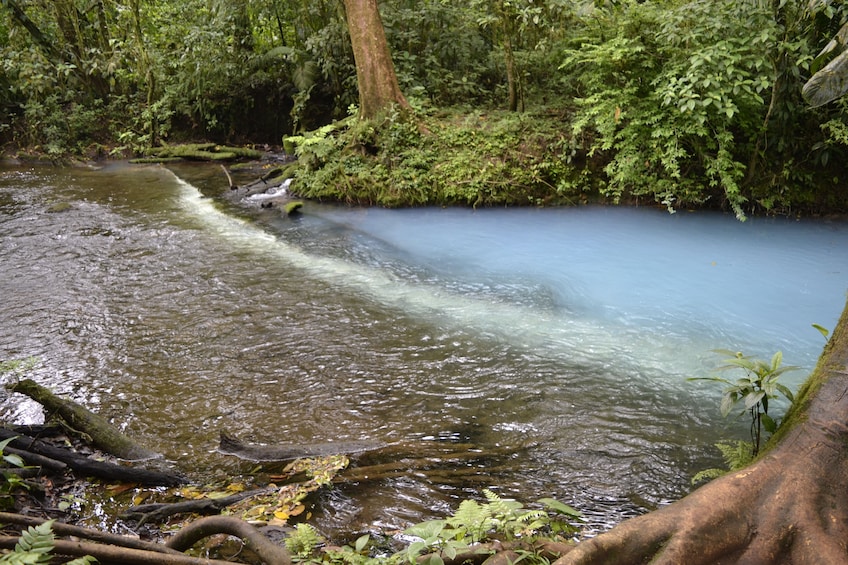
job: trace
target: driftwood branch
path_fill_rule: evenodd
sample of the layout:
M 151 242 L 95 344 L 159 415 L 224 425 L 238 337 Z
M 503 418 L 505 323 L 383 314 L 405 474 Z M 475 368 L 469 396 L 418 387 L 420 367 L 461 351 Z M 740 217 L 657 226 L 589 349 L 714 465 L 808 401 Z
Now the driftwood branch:
M 233 180 L 227 168 L 226 168 L 222 163 L 221 168 L 226 176 L 228 181 L 228 185 L 231 191 L 232 190 L 237 190 L 238 186 L 237 185 L 233 183 Z
M 9 445 L 17 449 L 43 456 L 66 464 L 76 472 L 85 476 L 92 476 L 106 480 L 136 483 L 149 486 L 177 486 L 188 481 L 184 478 L 173 473 L 125 466 L 91 459 L 67 449 L 59 448 L 31 437 L 23 436 L 12 431 L 0 428 L 0 439 L 14 438 Z
M 91 442 L 100 449 L 122 459 L 131 460 L 142 460 L 160 457 L 160 455 L 139 445 L 122 433 L 104 418 L 92 412 L 73 401 L 59 397 L 46 388 L 29 379 L 25 379 L 19 382 L 7 385 L 7 389 L 13 392 L 24 394 L 42 405 L 49 413 L 57 415 L 74 429 L 82 431 L 91 438 Z
M 266 487 L 243 492 L 220 498 L 192 500 L 174 503 L 154 503 L 132 506 L 119 517 L 125 520 L 137 520 L 139 525 L 147 523 L 159 523 L 163 522 L 172 515 L 188 513 L 206 514 L 217 513 L 229 506 L 251 497 L 274 491 L 277 487 Z

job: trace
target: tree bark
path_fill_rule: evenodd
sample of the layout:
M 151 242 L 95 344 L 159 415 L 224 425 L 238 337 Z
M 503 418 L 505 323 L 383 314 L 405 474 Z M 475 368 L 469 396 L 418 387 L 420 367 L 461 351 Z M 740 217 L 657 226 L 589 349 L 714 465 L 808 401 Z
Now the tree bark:
M 182 551 L 189 548 L 201 539 L 220 533 L 224 533 L 238 537 L 244 542 L 246 547 L 255 553 L 266 563 L 270 565 L 291 565 L 291 557 L 286 549 L 273 543 L 254 527 L 243 520 L 228 516 L 210 516 L 195 521 L 184 527 L 167 542 L 168 547 Z
M 553 565 L 652 564 L 722 565 L 727 564 L 845 564 L 848 560 L 848 310 L 847 306 L 814 371 L 802 387 L 784 421 L 763 455 L 747 468 L 730 473 L 705 485 L 679 501 L 661 509 L 624 522 L 610 531 L 578 544 L 574 550 L 556 561 Z
M 360 118 L 371 119 L 375 117 L 382 111 L 394 105 L 407 110 L 409 105 L 400 89 L 378 8 L 376 0 L 344 0 L 349 33 L 356 66 L 360 105 L 359 112 Z

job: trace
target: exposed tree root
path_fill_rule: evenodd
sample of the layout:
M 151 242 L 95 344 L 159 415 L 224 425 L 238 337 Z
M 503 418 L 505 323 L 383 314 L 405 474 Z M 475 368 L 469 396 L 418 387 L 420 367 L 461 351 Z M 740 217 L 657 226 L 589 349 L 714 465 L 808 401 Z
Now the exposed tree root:
M 54 522 L 52 528 L 56 536 L 72 536 L 86 541 L 74 541 L 56 540 L 54 547 L 57 554 L 71 556 L 92 555 L 102 563 L 111 563 L 149 565 L 155 564 L 168 565 L 216 565 L 230 562 L 192 557 L 182 553 L 204 538 L 219 534 L 226 534 L 240 538 L 246 546 L 269 565 L 290 565 L 291 559 L 286 549 L 273 543 L 254 527 L 240 519 L 224 516 L 214 516 L 197 520 L 184 527 L 165 544 L 158 544 L 100 531 Z M 45 520 L 14 514 L 0 513 L 0 521 L 23 527 L 40 525 Z M 19 538 L 15 536 L 0 536 L 0 548 L 13 548 Z
M 180 550 L 188 549 L 201 539 L 220 533 L 224 533 L 238 537 L 244 542 L 246 547 L 255 553 L 266 563 L 270 565 L 291 565 L 291 558 L 286 549 L 273 543 L 254 527 L 242 520 L 227 516 L 211 516 L 194 521 L 184 527 L 167 542 L 168 547 Z
M 251 490 L 215 499 L 208 498 L 172 503 L 154 503 L 132 506 L 119 517 L 125 520 L 136 520 L 139 526 L 148 523 L 162 523 L 169 517 L 173 515 L 191 513 L 204 514 L 217 513 L 229 506 L 248 498 L 267 493 L 276 489 L 276 487 Z

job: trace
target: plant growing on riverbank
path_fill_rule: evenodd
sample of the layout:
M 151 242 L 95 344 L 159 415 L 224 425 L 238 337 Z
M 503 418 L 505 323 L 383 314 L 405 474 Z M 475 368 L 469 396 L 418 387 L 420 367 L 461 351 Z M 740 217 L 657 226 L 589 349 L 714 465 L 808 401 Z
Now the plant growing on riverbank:
M 532 544 L 543 536 L 552 539 L 570 535 L 578 531 L 573 523 L 582 519 L 581 513 L 567 505 L 550 498 L 545 498 L 538 501 L 542 508 L 530 510 L 518 501 L 504 498 L 485 488 L 486 503 L 464 499 L 454 515 L 444 519 L 426 521 L 407 528 L 403 533 L 416 539 L 403 551 L 383 556 L 371 556 L 369 551 L 370 535 L 360 536 L 352 546 L 345 546 L 326 551 L 320 556 L 315 556 L 315 550 L 323 541 L 314 528 L 307 524 L 298 524 L 296 530 L 286 539 L 286 546 L 298 562 L 363 565 L 398 565 L 404 562 L 419 565 L 424 558 L 428 565 L 443 565 L 445 560 L 454 561 L 459 555 L 480 553 L 487 554 L 496 551 L 487 545 L 486 541 L 497 540 L 502 543 L 521 542 L 515 549 L 521 559 L 536 563 L 546 562 L 542 547 Z
M 750 431 L 751 441 L 721 441 L 716 444 L 730 470 L 734 470 L 746 466 L 759 454 L 763 430 L 769 434 L 773 434 L 779 426 L 779 421 L 768 414 L 770 399 L 776 399 L 782 396 L 792 404 L 794 396 L 790 389 L 777 381 L 781 375 L 799 367 L 782 365 L 783 356 L 781 351 L 776 352 L 769 361 L 754 358 L 729 350 L 719 349 L 714 352 L 727 356 L 725 363 L 717 370 L 731 370 L 742 369 L 745 375 L 734 382 L 719 376 L 691 378 L 687 380 L 702 380 L 713 381 L 725 384 L 720 409 L 722 416 L 726 418 L 740 402 L 745 405 L 739 416 L 749 412 L 751 418 Z M 708 469 L 695 475 L 693 482 L 717 477 L 725 472 L 719 469 Z

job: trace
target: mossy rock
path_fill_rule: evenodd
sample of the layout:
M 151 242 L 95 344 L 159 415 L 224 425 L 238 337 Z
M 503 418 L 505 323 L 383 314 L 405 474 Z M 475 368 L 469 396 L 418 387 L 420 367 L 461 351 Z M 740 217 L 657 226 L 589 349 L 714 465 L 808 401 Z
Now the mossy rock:
M 285 204 L 284 211 L 287 216 L 292 216 L 300 214 L 301 209 L 303 205 L 303 201 L 292 201 Z

